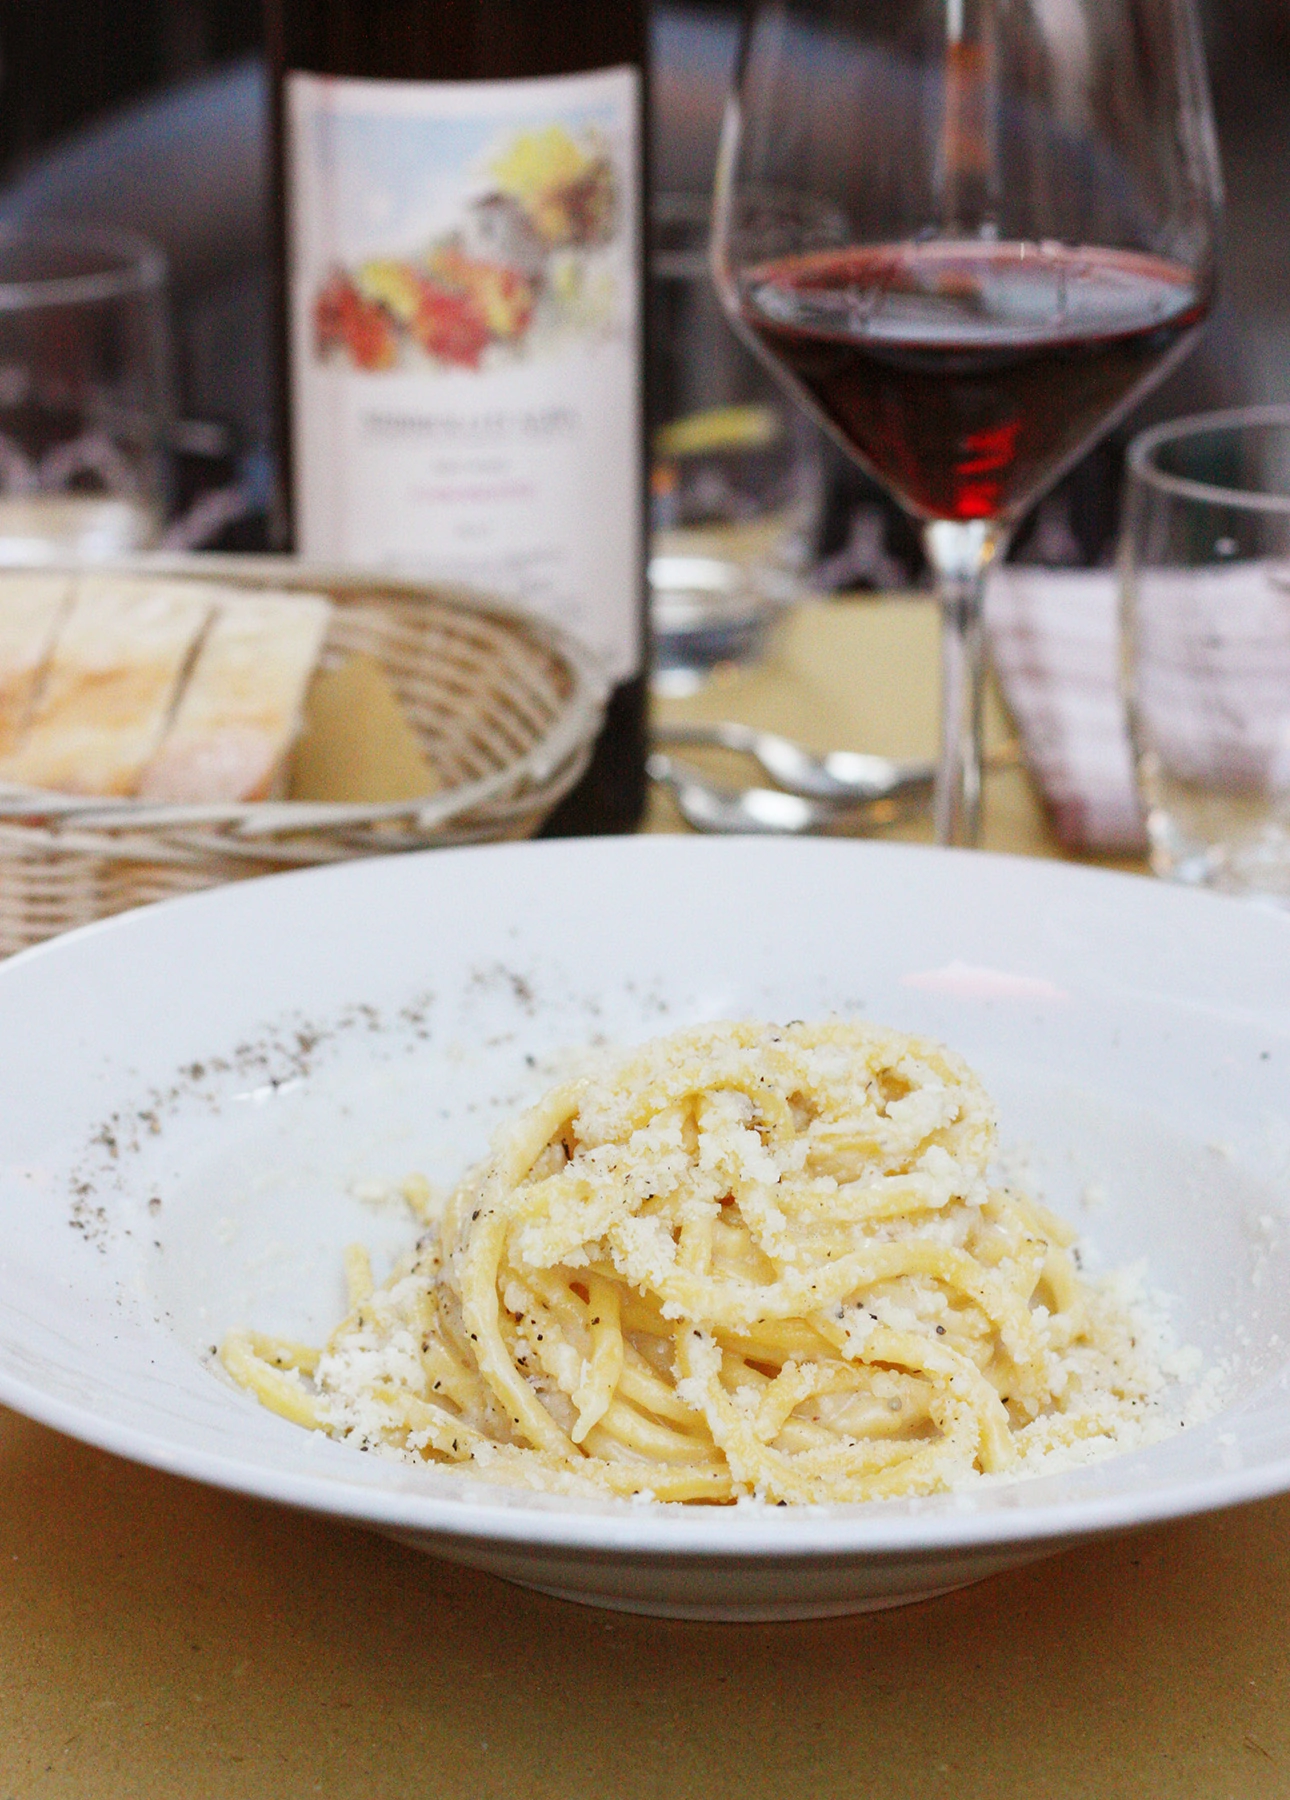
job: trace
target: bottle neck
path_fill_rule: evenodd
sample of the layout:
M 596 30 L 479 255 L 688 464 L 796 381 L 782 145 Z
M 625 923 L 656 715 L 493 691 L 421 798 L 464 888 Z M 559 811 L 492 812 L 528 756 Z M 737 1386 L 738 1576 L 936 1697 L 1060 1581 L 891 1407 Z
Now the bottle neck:
M 647 48 L 646 10 L 639 0 L 559 0 L 558 7 L 542 0 L 366 0 L 268 0 L 267 39 L 271 62 L 279 72 L 290 69 L 357 78 L 435 81 L 528 79 L 632 64 L 644 67 Z

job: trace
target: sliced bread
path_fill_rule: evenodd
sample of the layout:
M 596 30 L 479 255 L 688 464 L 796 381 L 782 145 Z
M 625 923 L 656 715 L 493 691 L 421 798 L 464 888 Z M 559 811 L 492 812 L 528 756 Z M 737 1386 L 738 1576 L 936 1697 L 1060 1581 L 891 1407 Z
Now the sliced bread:
M 319 595 L 279 593 L 248 595 L 224 591 L 164 737 L 143 772 L 137 788 L 138 798 L 159 802 L 259 801 L 279 791 L 289 753 L 300 728 L 304 696 L 326 635 L 331 606 Z
M 179 685 L 210 612 L 209 593 L 197 584 L 106 575 L 81 577 L 55 640 L 43 685 L 16 748 L 0 759 L 0 779 L 66 792 L 127 797 L 133 793 L 165 730 Z
M 10 753 L 19 741 L 31 713 L 54 642 L 56 633 L 72 592 L 72 579 L 67 576 L 22 573 L 0 575 L 0 758 Z

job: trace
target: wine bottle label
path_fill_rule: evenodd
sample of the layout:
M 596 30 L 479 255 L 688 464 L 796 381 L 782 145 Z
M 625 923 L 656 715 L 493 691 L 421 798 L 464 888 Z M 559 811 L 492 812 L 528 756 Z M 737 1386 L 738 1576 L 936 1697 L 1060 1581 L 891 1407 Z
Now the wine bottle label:
M 288 75 L 285 94 L 293 472 L 297 548 L 311 560 L 400 568 L 504 595 L 565 625 L 598 651 L 617 681 L 640 669 L 641 468 L 639 72 L 623 69 L 522 81 L 429 83 Z

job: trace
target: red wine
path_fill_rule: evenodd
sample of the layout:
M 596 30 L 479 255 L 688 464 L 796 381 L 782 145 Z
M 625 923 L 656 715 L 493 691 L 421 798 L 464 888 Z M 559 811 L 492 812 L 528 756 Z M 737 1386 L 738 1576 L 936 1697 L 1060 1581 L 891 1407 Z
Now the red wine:
M 625 831 L 638 823 L 644 804 L 646 626 L 643 259 L 646 25 L 644 0 L 299 0 L 268 0 L 268 49 L 275 72 L 277 200 L 282 272 L 280 303 L 282 542 L 312 560 L 411 569 L 513 600 L 566 626 L 599 652 L 616 685 L 589 770 L 546 828 L 561 832 Z
M 1012 521 L 1173 357 L 1207 312 L 1208 300 L 1189 271 L 1161 259 L 1129 252 L 1009 243 L 939 242 L 823 252 L 762 265 L 742 277 L 742 318 L 776 363 L 788 370 L 843 439 L 913 514 L 925 519 Z

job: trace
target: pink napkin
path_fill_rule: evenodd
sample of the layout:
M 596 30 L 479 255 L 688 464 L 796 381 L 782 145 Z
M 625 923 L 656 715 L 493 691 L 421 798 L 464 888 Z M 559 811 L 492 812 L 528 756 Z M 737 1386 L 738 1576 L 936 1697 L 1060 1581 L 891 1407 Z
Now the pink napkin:
M 1145 840 L 1119 677 L 1118 581 L 1113 571 L 1067 571 L 1022 567 L 1001 567 L 990 577 L 985 610 L 993 668 L 1019 733 L 1028 766 L 1042 790 L 1056 834 L 1066 848 L 1081 852 L 1132 853 L 1144 850 Z

